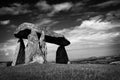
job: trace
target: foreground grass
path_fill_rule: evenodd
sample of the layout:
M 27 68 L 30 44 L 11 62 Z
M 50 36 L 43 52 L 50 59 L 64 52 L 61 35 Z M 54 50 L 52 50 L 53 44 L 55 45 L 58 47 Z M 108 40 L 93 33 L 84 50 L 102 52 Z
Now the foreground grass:
M 0 68 L 0 80 L 120 80 L 120 66 L 118 65 L 108 65 L 92 64 L 66 64 L 68 65 L 62 64 L 44 64 L 32 63 L 34 64 L 25 65 L 21 65 L 13 67 L 4 68 Z

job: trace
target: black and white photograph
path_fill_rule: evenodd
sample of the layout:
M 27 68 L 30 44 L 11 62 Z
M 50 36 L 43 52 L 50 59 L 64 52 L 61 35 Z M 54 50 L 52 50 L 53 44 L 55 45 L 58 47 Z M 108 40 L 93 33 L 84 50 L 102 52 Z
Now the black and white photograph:
M 0 80 L 120 80 L 120 0 L 0 0 Z

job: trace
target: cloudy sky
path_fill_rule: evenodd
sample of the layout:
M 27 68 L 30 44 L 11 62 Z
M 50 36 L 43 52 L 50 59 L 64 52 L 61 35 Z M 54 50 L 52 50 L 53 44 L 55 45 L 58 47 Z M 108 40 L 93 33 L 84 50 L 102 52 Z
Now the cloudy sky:
M 85 58 L 93 56 L 100 56 L 119 55 L 120 53 L 120 4 L 120 0 L 0 0 L 0 60 L 5 61 L 12 60 L 14 54 L 14 50 L 15 50 L 17 40 L 14 36 L 13 34 L 15 30 L 18 26 L 24 22 L 28 22 L 41 25 L 42 26 L 47 26 L 48 29 L 52 30 L 57 33 L 63 34 L 71 43 L 72 44 L 66 47 L 70 61 L 71 60 Z M 47 43 L 48 49 L 48 60 L 54 60 L 55 58 L 55 52 L 58 46 L 53 44 Z

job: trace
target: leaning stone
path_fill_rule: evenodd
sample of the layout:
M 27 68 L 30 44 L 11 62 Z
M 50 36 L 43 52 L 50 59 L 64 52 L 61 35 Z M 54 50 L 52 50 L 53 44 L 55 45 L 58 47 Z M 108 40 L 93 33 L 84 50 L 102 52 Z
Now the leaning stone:
M 12 65 L 13 66 L 20 64 L 24 64 L 25 62 L 25 46 L 23 40 L 24 39 L 19 39 L 18 41 L 18 45 L 17 45 L 14 57 Z
M 27 39 L 29 34 L 30 34 L 33 29 L 37 34 L 39 36 L 40 36 L 42 31 L 44 31 L 45 37 L 45 42 L 51 43 L 59 45 L 66 46 L 70 44 L 70 42 L 61 34 L 56 33 L 53 31 L 44 29 L 44 28 L 34 24 L 30 23 L 24 23 L 22 24 L 18 27 L 14 33 L 14 36 L 17 38 L 22 38 Z
M 12 66 L 15 66 L 16 64 L 17 58 L 19 51 L 20 47 L 20 43 L 17 43 L 17 44 L 14 55 L 12 63 Z

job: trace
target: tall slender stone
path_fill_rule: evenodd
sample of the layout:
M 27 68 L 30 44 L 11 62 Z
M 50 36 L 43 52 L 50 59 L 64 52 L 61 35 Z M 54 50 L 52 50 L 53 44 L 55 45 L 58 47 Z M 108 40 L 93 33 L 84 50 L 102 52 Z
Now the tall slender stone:
M 41 33 L 41 35 L 39 41 L 39 46 L 42 52 L 43 57 L 44 61 L 45 64 L 47 61 L 47 48 L 45 40 L 45 34 L 43 30 Z
M 59 46 L 56 53 L 56 63 L 65 64 L 67 64 L 69 60 L 68 57 L 67 53 L 64 46 Z
M 20 45 L 19 53 L 17 58 L 16 65 L 19 64 L 24 64 L 25 62 L 25 47 L 23 39 L 19 39 Z
M 24 64 L 25 62 L 25 46 L 23 40 L 24 39 L 19 39 L 18 42 L 18 46 L 17 44 L 16 51 L 15 52 L 13 61 L 12 66 L 14 66 L 20 64 Z
M 17 57 L 19 52 L 20 46 L 20 42 L 18 42 L 16 47 L 15 52 L 13 57 L 12 66 L 15 66 L 16 65 Z
M 27 64 L 32 61 L 33 61 L 33 55 L 35 55 L 38 45 L 38 38 L 36 33 L 34 32 L 36 31 L 31 31 L 31 32 L 28 36 L 28 41 L 25 51 L 25 63 Z

